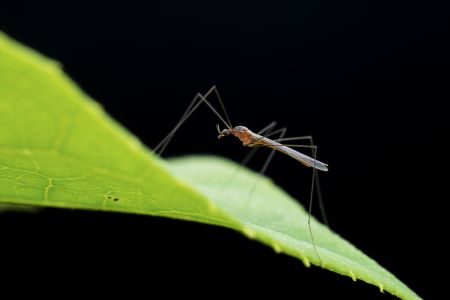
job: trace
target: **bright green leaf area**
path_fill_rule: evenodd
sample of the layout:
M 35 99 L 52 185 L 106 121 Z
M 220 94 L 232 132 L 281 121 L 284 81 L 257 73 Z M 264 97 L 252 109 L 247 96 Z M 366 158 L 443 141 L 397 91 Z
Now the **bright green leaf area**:
M 193 156 L 165 161 L 158 158 L 125 129 L 105 113 L 99 104 L 92 100 L 62 72 L 59 64 L 16 42 L 0 33 L 0 203 L 112 211 L 153 215 L 212 224 L 231 228 L 272 247 L 277 252 L 285 253 L 298 258 L 307 266 L 321 264 L 313 246 L 307 225 L 307 213 L 296 201 L 266 178 L 222 158 L 205 156 Z M 417 295 L 391 274 L 349 243 L 313 219 L 311 224 L 317 248 L 324 268 L 350 277 L 354 280 L 360 279 L 404 299 L 418 299 Z M 256 188 L 249 192 L 256 181 Z

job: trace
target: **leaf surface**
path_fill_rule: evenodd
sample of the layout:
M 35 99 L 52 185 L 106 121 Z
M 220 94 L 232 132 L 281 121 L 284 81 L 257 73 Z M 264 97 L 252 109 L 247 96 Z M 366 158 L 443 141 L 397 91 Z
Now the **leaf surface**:
M 270 246 L 276 251 L 298 257 L 307 267 L 311 264 L 319 265 L 319 258 L 314 250 L 307 226 L 307 213 L 296 201 L 266 178 L 222 158 L 203 156 L 193 156 L 175 159 L 167 162 L 159 159 L 136 138 L 104 112 L 101 106 L 92 100 L 63 73 L 59 64 L 14 41 L 0 33 L 0 203 L 24 205 L 100 210 L 155 215 L 212 224 L 231 228 Z M 346 241 L 312 218 L 312 227 L 317 247 L 324 268 L 350 277 L 354 280 L 361 279 L 404 299 L 418 299 L 417 295 L 387 271 Z M 257 188 L 250 194 L 249 190 L 256 184 Z

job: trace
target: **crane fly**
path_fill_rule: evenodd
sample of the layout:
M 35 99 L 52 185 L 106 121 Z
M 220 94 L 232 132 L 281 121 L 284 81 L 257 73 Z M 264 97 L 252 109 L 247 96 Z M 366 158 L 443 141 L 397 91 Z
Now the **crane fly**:
M 237 126 L 233 128 L 228 128 L 221 131 L 217 124 L 217 129 L 219 134 L 218 139 L 230 135 L 232 135 L 240 139 L 244 146 L 253 147 L 258 146 L 265 146 L 273 149 L 283 153 L 291 157 L 305 165 L 305 166 L 314 168 L 323 171 L 328 171 L 328 165 L 293 149 L 285 145 L 279 143 L 266 137 L 260 135 L 253 132 L 244 126 Z
M 314 250 L 318 257 L 321 267 L 322 263 L 321 257 L 317 249 L 310 223 L 311 217 L 314 187 L 316 184 L 321 213 L 324 222 L 328 227 L 328 223 L 321 197 L 319 181 L 316 175 L 316 170 L 323 171 L 328 171 L 328 165 L 316 159 L 317 153 L 317 147 L 313 144 L 311 136 L 292 137 L 284 138 L 286 132 L 286 128 L 282 128 L 274 131 L 271 131 L 277 122 L 273 122 L 257 133 L 254 132 L 244 126 L 232 126 L 224 105 L 216 86 L 212 86 L 204 95 L 199 93 L 195 96 L 179 121 L 173 129 L 169 133 L 153 150 L 160 155 L 161 155 L 177 131 L 199 106 L 203 103 L 207 105 L 226 127 L 225 129 L 221 130 L 219 125 L 216 125 L 219 139 L 231 135 L 239 139 L 244 146 L 257 148 L 262 147 L 272 148 L 272 150 L 260 172 L 263 174 L 266 170 L 276 150 L 296 160 L 304 165 L 313 169 L 312 175 L 311 188 L 308 210 L 308 227 Z M 225 117 L 222 116 L 206 98 L 214 92 L 219 102 Z M 313 150 L 313 158 L 293 149 L 293 147 L 309 148 Z M 285 144 L 279 143 L 283 141 L 291 141 L 294 140 L 309 140 L 310 145 Z M 254 150 L 244 159 L 243 164 L 247 163 L 253 155 Z M 279 139 L 271 139 L 268 137 L 280 132 Z

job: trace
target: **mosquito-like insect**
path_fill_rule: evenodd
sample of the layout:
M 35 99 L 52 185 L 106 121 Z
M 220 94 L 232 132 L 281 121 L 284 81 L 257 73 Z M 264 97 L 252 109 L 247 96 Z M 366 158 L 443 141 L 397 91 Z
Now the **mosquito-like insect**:
M 278 151 L 287 155 L 298 161 L 304 165 L 313 169 L 310 198 L 309 204 L 308 227 L 314 249 L 319 259 L 320 265 L 322 265 L 322 261 L 319 253 L 316 247 L 310 223 L 311 217 L 314 187 L 316 184 L 319 201 L 319 205 L 324 223 L 328 225 L 328 223 L 323 205 L 318 178 L 316 175 L 316 170 L 324 171 L 328 171 L 328 165 L 316 159 L 317 153 L 317 148 L 313 143 L 311 136 L 292 137 L 284 138 L 286 132 L 286 128 L 282 128 L 274 131 L 271 130 L 276 126 L 276 122 L 271 123 L 259 132 L 255 133 L 243 126 L 239 126 L 233 127 L 231 123 L 222 100 L 216 86 L 212 86 L 205 95 L 199 93 L 196 95 L 179 121 L 169 134 L 155 147 L 154 151 L 161 155 L 176 132 L 181 126 L 203 102 L 206 104 L 221 121 L 225 124 L 226 128 L 221 130 L 219 125 L 217 125 L 218 137 L 220 139 L 226 136 L 232 135 L 240 139 L 244 146 L 251 147 L 267 147 L 273 149 L 260 172 L 265 172 L 275 152 Z M 218 99 L 225 117 L 224 119 L 220 114 L 207 99 L 208 96 L 214 92 Z M 313 150 L 313 157 L 310 157 L 300 152 L 292 149 L 294 147 L 305 148 L 309 148 Z M 279 142 L 292 141 L 294 140 L 308 140 L 311 145 L 283 144 Z M 246 164 L 253 155 L 253 150 L 244 160 Z M 279 133 L 279 139 L 271 139 L 268 137 Z
M 328 171 L 328 165 L 308 156 L 297 151 L 293 149 L 288 146 L 281 144 L 275 141 L 261 135 L 253 132 L 246 127 L 242 126 L 237 126 L 233 128 L 230 127 L 221 131 L 219 125 L 217 125 L 217 129 L 219 134 L 219 139 L 225 136 L 232 135 L 240 139 L 244 146 L 252 147 L 259 146 L 265 146 L 274 149 L 283 153 L 291 157 L 300 162 L 306 166 L 311 167 L 323 171 Z

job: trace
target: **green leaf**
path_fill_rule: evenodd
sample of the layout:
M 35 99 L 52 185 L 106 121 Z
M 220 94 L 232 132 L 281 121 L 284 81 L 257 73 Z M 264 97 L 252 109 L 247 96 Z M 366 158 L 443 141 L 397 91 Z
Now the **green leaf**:
M 134 213 L 168 217 L 224 226 L 241 232 L 272 247 L 277 252 L 285 253 L 298 258 L 307 266 L 311 264 L 319 265 L 319 259 L 313 247 L 307 225 L 307 213 L 297 202 L 267 179 L 222 158 L 200 156 L 181 158 L 166 162 L 159 159 L 126 130 L 106 114 L 99 105 L 82 92 L 61 70 L 60 65 L 17 43 L 0 33 L 0 202 L 21 205 L 76 208 Z M 357 279 L 363 280 L 404 299 L 418 299 L 417 295 L 391 274 L 350 244 L 313 219 L 312 229 L 324 268 Z M 256 182 L 257 186 L 249 196 L 250 187 Z

